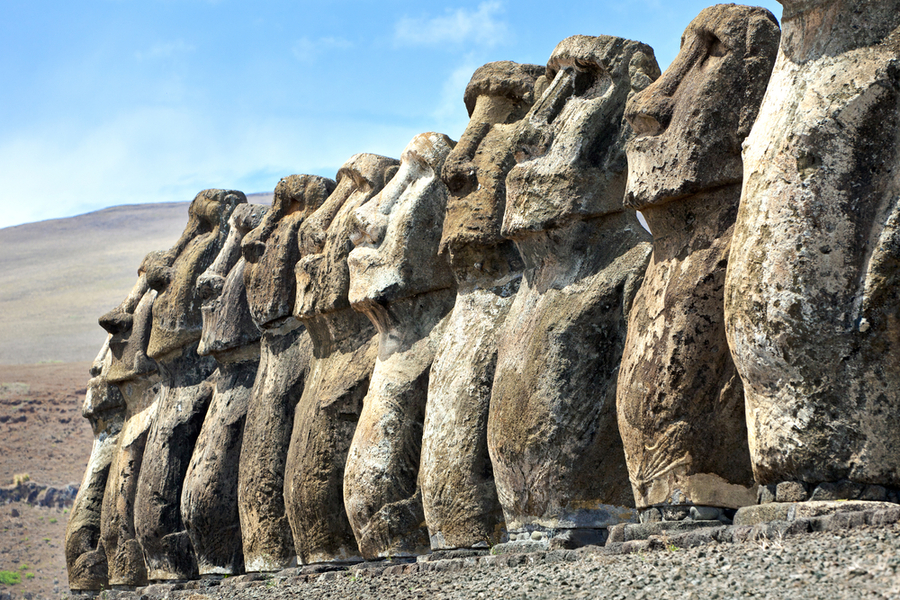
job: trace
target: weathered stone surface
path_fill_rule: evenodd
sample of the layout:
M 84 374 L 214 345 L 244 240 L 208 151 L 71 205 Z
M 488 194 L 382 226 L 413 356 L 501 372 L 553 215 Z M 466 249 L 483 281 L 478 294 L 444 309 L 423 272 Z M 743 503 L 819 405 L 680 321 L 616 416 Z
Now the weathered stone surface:
M 756 494 L 748 449 L 742 385 L 730 356 L 725 335 L 723 288 L 734 224 L 740 199 L 741 143 L 755 119 L 778 48 L 779 32 L 775 17 L 766 9 L 735 5 L 717 5 L 703 10 L 685 30 L 679 55 L 659 80 L 629 100 L 625 115 L 637 135 L 627 146 L 629 175 L 624 205 L 642 211 L 653 235 L 653 253 L 642 285 L 634 301 L 618 383 L 617 400 L 619 425 L 637 508 L 666 504 L 691 504 L 735 508 L 756 503 Z
M 247 412 L 239 467 L 238 506 L 242 535 L 245 569 L 250 572 L 276 571 L 295 565 L 296 553 L 284 502 L 285 468 L 296 406 L 301 396 L 309 367 L 311 343 L 305 328 L 293 315 L 296 294 L 295 267 L 301 257 L 300 244 L 304 230 L 317 231 L 305 223 L 327 199 L 335 187 L 335 181 L 321 177 L 308 175 L 293 175 L 280 180 L 276 187 L 272 206 L 259 226 L 246 235 L 242 243 L 243 256 L 247 261 L 245 281 L 251 313 L 256 324 L 262 331 L 260 363 Z
M 417 135 L 404 150 L 398 172 L 378 195 L 354 212 L 358 227 L 352 239 L 356 247 L 349 255 L 350 282 L 349 302 L 370 319 L 379 332 L 377 359 L 347 459 L 344 477 L 344 506 L 363 557 L 412 556 L 430 551 L 419 487 L 417 483 L 429 371 L 456 294 L 453 277 L 445 258 L 438 251 L 448 192 L 440 178 L 442 165 L 455 143 L 446 136 L 435 132 Z
M 744 507 L 738 510 L 734 520 L 735 526 L 755 525 L 775 521 L 791 521 L 799 519 L 807 519 L 831 515 L 842 512 L 858 512 L 862 511 L 873 512 L 888 510 L 896 511 L 896 504 L 886 502 L 856 501 L 812 501 L 795 503 L 789 502 L 777 502 L 761 505 Z
M 397 169 L 398 160 L 371 154 L 359 154 L 347 161 L 338 172 L 337 186 L 323 206 L 309 218 L 310 229 L 305 227 L 307 247 L 296 268 L 297 288 L 295 315 L 307 326 L 313 350 L 304 390 L 295 412 L 292 436 L 285 469 L 285 504 L 299 562 L 306 564 L 330 561 L 348 562 L 363 560 L 343 505 L 344 466 L 374 366 L 377 349 L 376 329 L 367 318 L 350 307 L 348 296 L 350 276 L 347 258 L 352 246 L 350 236 L 354 229 L 353 212 L 380 191 Z
M 431 369 L 420 466 L 420 485 L 432 549 L 470 548 L 477 544 L 497 544 L 503 536 L 503 514 L 496 493 L 487 446 L 487 419 L 497 351 L 497 333 L 509 310 L 520 281 L 523 264 L 513 243 L 500 235 L 506 196 L 505 178 L 515 163 L 512 132 L 534 103 L 534 81 L 544 73 L 544 67 L 506 62 L 485 64 L 476 71 L 466 89 L 465 100 L 471 119 L 462 137 L 446 159 L 441 176 L 450 191 L 440 247 L 449 254 L 451 266 L 458 285 L 457 298 Z
M 156 363 L 146 355 L 152 324 L 152 308 L 158 293 L 148 287 L 146 275 L 146 267 L 162 253 L 152 253 L 144 259 L 138 272 L 139 277 L 131 293 L 121 305 L 101 318 L 100 323 L 110 334 L 110 348 L 111 362 L 108 379 L 118 387 L 126 404 L 125 419 L 111 466 L 103 501 L 101 531 L 108 564 L 109 586 L 136 586 L 147 584 L 147 573 L 142 550 L 136 536 L 134 513 L 137 484 L 150 427 L 158 406 L 160 379 Z
M 519 126 L 517 164 L 507 176 L 507 203 L 501 233 L 515 242 L 526 264 L 522 283 L 501 332 L 488 421 L 488 444 L 498 494 L 510 532 L 528 528 L 598 528 L 636 518 L 615 412 L 616 377 L 625 339 L 628 310 L 641 281 L 650 252 L 649 237 L 632 212 L 623 212 L 622 201 L 626 178 L 625 143 L 632 131 L 622 117 L 628 96 L 650 84 L 660 73 L 649 46 L 619 38 L 577 36 L 561 41 L 548 62 L 547 78 L 553 81 Z
M 725 300 L 728 341 L 745 389 L 750 448 L 755 477 L 764 484 L 793 479 L 816 483 L 841 480 L 893 486 L 900 485 L 900 328 L 900 26 L 900 4 L 897 0 L 860 4 L 844 0 L 784 1 L 782 45 L 759 116 L 744 146 L 744 183 L 726 281 Z
M 213 262 L 227 237 L 230 215 L 238 204 L 247 203 L 242 192 L 224 190 L 206 190 L 199 193 L 190 206 L 187 226 L 176 244 L 164 255 L 159 255 L 147 265 L 147 282 L 158 294 L 153 305 L 153 318 L 148 353 L 157 362 L 162 382 L 157 409 L 149 431 L 137 485 L 134 513 L 137 538 L 142 548 L 150 580 L 188 579 L 197 576 L 196 558 L 181 517 L 181 496 L 184 479 L 212 394 L 212 384 L 207 381 L 215 369 L 215 361 L 210 357 L 200 357 L 196 351 L 202 331 L 201 298 L 196 285 L 197 279 Z
M 101 534 L 101 511 L 110 467 L 115 454 L 118 438 L 124 422 L 125 403 L 117 387 L 108 383 L 106 378 L 111 360 L 109 353 L 109 339 L 107 339 L 93 365 L 81 414 L 91 423 L 94 440 L 87 466 L 67 524 L 65 542 L 65 552 L 69 586 L 73 590 L 99 590 L 109 585 L 108 578 L 107 559 Z
M 243 572 L 243 552 L 237 504 L 238 470 L 244 424 L 251 392 L 259 364 L 259 330 L 251 318 L 244 283 L 245 261 L 241 255 L 241 242 L 245 234 L 259 224 L 266 211 L 265 207 L 242 203 L 231 214 L 228 236 L 213 264 L 198 278 L 198 288 L 202 299 L 203 330 L 197 354 L 213 356 L 219 366 L 212 379 L 214 384 L 212 398 L 185 477 L 181 499 L 181 515 L 197 558 L 200 575 L 233 575 Z

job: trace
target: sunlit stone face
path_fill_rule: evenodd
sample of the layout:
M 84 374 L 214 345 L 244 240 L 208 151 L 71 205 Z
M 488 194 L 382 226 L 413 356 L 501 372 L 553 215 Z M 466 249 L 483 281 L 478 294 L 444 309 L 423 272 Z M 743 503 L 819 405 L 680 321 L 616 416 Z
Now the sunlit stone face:
M 500 232 L 506 201 L 506 177 L 515 163 L 515 127 L 531 107 L 535 99 L 534 84 L 545 72 L 545 67 L 504 61 L 486 64 L 475 71 L 466 89 L 464 100 L 471 118 L 465 131 L 445 162 L 441 175 L 450 192 L 441 243 L 442 251 L 449 252 L 451 264 L 459 279 L 460 271 L 476 265 L 478 271 L 489 276 L 501 276 L 510 269 L 509 263 L 518 259 L 511 243 L 503 239 Z M 490 248 L 497 248 L 496 256 L 486 254 Z
M 504 236 L 518 240 L 534 232 L 560 227 L 572 221 L 621 211 L 626 161 L 622 142 L 631 134 L 630 127 L 621 127 L 621 108 L 628 95 L 649 85 L 660 74 L 651 48 L 633 41 L 623 47 L 621 38 L 574 36 L 564 40 L 557 46 L 548 62 L 547 77 L 552 82 L 523 121 L 518 134 L 517 163 L 506 178 L 507 201 L 502 230 Z
M 372 154 L 356 154 L 341 167 L 337 175 L 337 186 L 325 203 L 309 220 L 313 230 L 300 242 L 306 251 L 296 266 L 297 294 L 294 314 L 300 318 L 333 312 L 350 306 L 348 299 L 350 276 L 347 258 L 353 247 L 351 236 L 356 230 L 354 212 L 380 191 L 397 170 L 399 162 L 395 159 Z
M 446 135 L 435 133 L 424 133 L 415 137 L 404 150 L 398 171 L 380 193 L 355 211 L 356 230 L 351 237 L 356 247 L 348 257 L 350 276 L 349 300 L 351 304 L 374 302 L 383 304 L 435 290 L 448 288 L 453 285 L 453 278 L 446 261 L 438 255 L 442 224 L 447 198 L 447 190 L 440 178 L 441 167 L 454 144 Z
M 227 234 L 229 218 L 236 205 L 247 202 L 244 193 L 235 191 L 213 189 L 200 192 L 190 204 L 188 223 L 181 237 L 167 253 L 151 261 L 147 269 L 147 279 L 151 288 L 159 292 L 153 307 L 153 325 L 150 338 L 148 354 L 151 358 L 158 359 L 200 338 L 202 329 L 201 298 L 196 286 L 197 279 L 216 257 Z
M 246 235 L 242 243 L 242 253 L 248 264 L 245 271 L 245 282 L 250 309 L 255 324 L 262 329 L 277 329 L 283 326 L 290 326 L 294 321 L 293 312 L 296 293 L 295 267 L 302 254 L 299 242 L 300 232 L 306 221 L 326 200 L 335 188 L 335 182 L 326 178 L 310 175 L 291 175 L 280 180 L 275 190 L 272 206 L 257 228 Z
M 729 5 L 718 5 L 703 10 L 684 31 L 680 53 L 663 75 L 650 86 L 630 99 L 626 108 L 626 117 L 637 135 L 627 146 L 629 173 L 625 204 L 636 209 L 659 204 L 742 181 L 741 143 L 752 126 L 764 86 L 759 83 L 768 81 L 772 63 L 771 48 L 777 47 L 779 31 L 772 15 L 765 10 L 755 11 L 750 15 Z
M 241 254 L 241 243 L 244 236 L 258 225 L 266 213 L 266 206 L 243 204 L 236 208 L 230 217 L 228 236 L 215 261 L 198 279 L 197 284 L 199 293 L 203 300 L 202 308 L 203 330 L 198 351 L 199 355 L 207 355 L 238 348 L 259 339 L 260 332 L 251 319 L 244 283 L 244 274 L 246 263 Z

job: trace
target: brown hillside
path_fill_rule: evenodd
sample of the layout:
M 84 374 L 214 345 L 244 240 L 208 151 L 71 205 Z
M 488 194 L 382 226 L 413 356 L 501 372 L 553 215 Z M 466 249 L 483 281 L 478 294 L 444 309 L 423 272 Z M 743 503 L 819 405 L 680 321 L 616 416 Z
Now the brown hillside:
M 30 364 L 42 362 L 79 362 L 92 360 L 104 340 L 105 333 L 96 322 L 99 316 L 115 306 L 125 297 L 135 281 L 137 268 L 148 251 L 167 249 L 177 239 L 187 220 L 187 202 L 118 206 L 70 218 L 52 220 L 0 229 L 0 364 Z M 249 197 L 251 202 L 269 204 L 272 194 L 257 194 Z

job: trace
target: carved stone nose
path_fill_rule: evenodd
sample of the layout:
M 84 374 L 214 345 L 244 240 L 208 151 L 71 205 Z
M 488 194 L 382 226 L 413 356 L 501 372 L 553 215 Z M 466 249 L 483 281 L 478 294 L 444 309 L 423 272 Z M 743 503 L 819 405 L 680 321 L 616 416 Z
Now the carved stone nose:
M 249 263 L 257 263 L 262 257 L 266 248 L 265 244 L 259 241 L 245 239 L 241 246 L 242 250 L 242 255 Z
M 205 273 L 198 278 L 197 285 L 197 290 L 201 298 L 204 302 L 217 297 L 220 295 L 224 285 L 224 279 L 221 275 L 212 273 Z
M 147 272 L 147 282 L 150 288 L 161 293 L 166 289 L 170 282 L 172 277 L 172 269 L 167 266 L 156 264 L 149 265 Z
M 128 331 L 132 328 L 133 316 L 125 312 L 118 308 L 110 311 L 99 318 L 99 323 L 102 328 L 112 335 L 117 335 Z
M 625 118 L 632 126 L 637 136 L 655 136 L 663 132 L 669 125 L 674 107 L 674 100 L 669 96 L 663 94 L 653 85 L 635 96 L 628 102 L 625 112 Z
M 477 186 L 477 176 L 476 167 L 468 160 L 461 160 L 444 165 L 442 178 L 451 193 L 458 196 L 465 195 L 474 190 Z

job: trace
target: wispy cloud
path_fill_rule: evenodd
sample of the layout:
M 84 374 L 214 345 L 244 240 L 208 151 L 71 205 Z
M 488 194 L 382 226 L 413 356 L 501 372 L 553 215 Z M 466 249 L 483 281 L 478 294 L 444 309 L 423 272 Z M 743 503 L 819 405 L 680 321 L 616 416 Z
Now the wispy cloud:
M 313 39 L 304 36 L 293 43 L 292 48 L 292 52 L 295 58 L 302 62 L 311 63 L 320 55 L 329 51 L 336 50 L 345 50 L 353 47 L 353 43 L 346 39 L 339 37 L 325 37 Z
M 476 69 L 481 64 L 475 57 L 470 55 L 450 73 L 443 83 L 437 105 L 432 114 L 440 129 L 452 137 L 457 138 L 461 135 L 468 123 L 468 115 L 464 105 L 463 98 L 466 87 Z
M 456 45 L 468 43 L 484 46 L 493 46 L 505 40 L 509 32 L 508 25 L 499 17 L 503 10 L 502 2 L 496 1 L 481 2 L 475 11 L 462 8 L 452 11 L 447 11 L 444 15 L 435 17 L 403 17 L 395 24 L 394 40 L 398 45 L 413 46 L 436 46 L 449 44 Z
M 181 40 L 157 43 L 145 50 L 136 52 L 135 56 L 139 61 L 167 59 L 173 58 L 193 51 L 196 47 Z

